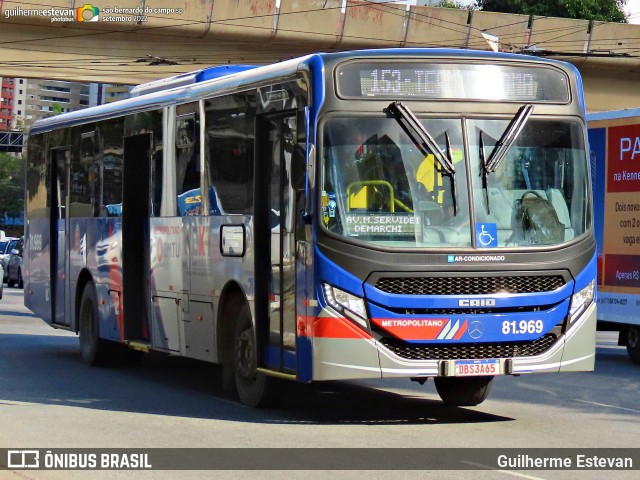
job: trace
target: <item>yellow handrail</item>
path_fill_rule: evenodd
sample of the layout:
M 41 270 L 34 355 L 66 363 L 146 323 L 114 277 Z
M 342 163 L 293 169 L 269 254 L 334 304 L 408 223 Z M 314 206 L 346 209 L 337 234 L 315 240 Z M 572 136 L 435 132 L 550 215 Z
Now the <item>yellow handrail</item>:
M 395 199 L 393 186 L 388 181 L 380 180 L 367 180 L 363 181 L 359 181 L 350 183 L 347 187 L 348 208 L 351 209 L 350 200 L 351 195 L 351 191 L 354 187 L 379 186 L 383 186 L 388 187 L 390 194 L 390 203 L 389 207 L 391 212 L 395 212 Z

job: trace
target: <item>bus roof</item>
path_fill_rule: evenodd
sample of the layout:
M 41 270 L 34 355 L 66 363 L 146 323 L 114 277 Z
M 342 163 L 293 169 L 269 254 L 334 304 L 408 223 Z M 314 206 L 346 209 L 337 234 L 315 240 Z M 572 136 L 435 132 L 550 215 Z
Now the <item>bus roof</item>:
M 230 75 L 258 67 L 257 65 L 223 65 L 221 66 L 216 66 L 203 69 L 153 81 L 138 85 L 131 90 L 130 96 L 134 97 L 153 92 L 201 82 Z
M 183 85 L 176 86 L 169 84 L 167 89 L 161 89 L 111 103 L 46 118 L 34 122 L 30 130 L 29 135 L 42 133 L 59 128 L 64 128 L 107 119 L 126 114 L 141 112 L 187 101 L 191 98 L 195 101 L 199 95 L 211 91 L 222 92 L 233 89 L 243 82 L 254 84 L 280 77 L 292 76 L 298 71 L 300 64 L 309 57 L 302 57 L 275 64 L 246 69 L 210 79 L 206 78 L 208 74 L 197 75 L 203 71 L 192 72 L 183 76 L 190 78 L 190 82 Z
M 614 110 L 609 111 L 597 112 L 587 114 L 587 121 L 591 121 L 606 120 L 623 118 L 638 117 L 640 116 L 640 108 L 634 108 L 630 109 Z
M 323 64 L 328 61 L 335 62 L 355 56 L 364 57 L 394 56 L 394 58 L 422 56 L 437 58 L 457 58 L 474 61 L 513 60 L 530 63 L 553 64 L 571 69 L 579 76 L 576 68 L 564 62 L 525 55 L 472 50 L 422 48 L 391 48 L 387 49 L 358 50 L 330 53 L 318 53 L 296 58 L 273 64 L 262 66 L 241 65 L 212 67 L 142 84 L 134 88 L 135 95 L 130 98 L 111 103 L 45 118 L 34 122 L 28 135 L 43 133 L 54 129 L 74 126 L 115 117 L 128 113 L 140 112 L 169 105 L 190 99 L 195 100 L 210 91 L 221 92 L 231 91 L 240 84 L 255 85 L 280 77 L 293 76 L 302 68 L 311 64 L 315 58 Z

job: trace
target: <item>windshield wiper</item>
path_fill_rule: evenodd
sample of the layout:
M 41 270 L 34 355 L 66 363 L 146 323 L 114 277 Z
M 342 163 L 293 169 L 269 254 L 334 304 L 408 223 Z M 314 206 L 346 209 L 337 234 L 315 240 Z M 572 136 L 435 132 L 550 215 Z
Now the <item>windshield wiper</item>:
M 453 213 L 455 217 L 457 214 L 457 198 L 455 180 L 455 170 L 453 166 L 453 156 L 452 149 L 448 132 L 445 132 L 445 136 L 447 157 L 448 161 L 451 166 L 452 170 L 448 175 L 450 179 L 452 195 L 452 201 Z
M 445 157 L 433 138 L 415 116 L 411 110 L 400 102 L 393 102 L 389 105 L 388 109 L 412 140 L 420 149 L 425 156 L 432 153 L 446 174 L 450 175 L 455 173 L 455 168 L 450 158 Z
M 439 165 L 444 175 L 450 177 L 454 214 L 457 215 L 457 208 L 455 180 L 455 169 L 452 158 L 453 158 L 449 135 L 445 132 L 446 144 L 446 157 L 442 152 L 433 138 L 416 117 L 411 110 L 400 102 L 396 101 L 391 103 L 387 109 L 394 117 L 409 137 L 425 156 L 432 154 Z
M 489 196 L 488 189 L 488 173 L 487 162 L 486 158 L 484 141 L 483 136 L 483 132 L 481 129 L 480 133 L 479 146 L 479 153 L 482 172 L 482 185 L 485 195 L 487 214 L 490 214 Z
M 488 172 L 495 172 L 506 155 L 509 149 L 513 144 L 525 125 L 533 109 L 533 105 L 527 104 L 521 107 L 513 118 L 500 139 L 496 144 L 488 159 L 485 164 L 485 167 Z

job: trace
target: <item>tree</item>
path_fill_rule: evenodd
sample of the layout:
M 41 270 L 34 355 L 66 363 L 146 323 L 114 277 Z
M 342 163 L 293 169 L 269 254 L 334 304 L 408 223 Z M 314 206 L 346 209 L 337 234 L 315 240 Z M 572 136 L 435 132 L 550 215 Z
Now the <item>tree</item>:
M 9 216 L 16 216 L 23 212 L 24 208 L 24 162 L 21 156 L 14 156 L 0 151 L 0 220 L 5 213 Z
M 432 5 L 433 7 L 458 9 L 469 10 L 476 8 L 473 4 L 468 4 L 461 0 L 460 1 L 450 0 L 442 0 Z
M 14 121 L 15 125 L 12 130 L 20 131 L 24 131 L 25 129 L 24 117 L 14 114 Z
M 476 0 L 475 6 L 480 10 L 497 12 L 567 18 L 593 20 L 611 22 L 627 22 L 624 8 L 628 0 L 547 0 L 543 1 L 537 0 Z

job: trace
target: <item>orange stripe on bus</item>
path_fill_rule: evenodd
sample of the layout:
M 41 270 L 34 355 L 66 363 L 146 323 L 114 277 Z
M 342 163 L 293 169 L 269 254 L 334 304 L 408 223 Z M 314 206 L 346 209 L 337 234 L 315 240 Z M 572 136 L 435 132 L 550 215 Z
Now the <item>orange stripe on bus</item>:
M 370 334 L 356 326 L 349 320 L 345 318 L 325 317 L 310 317 L 298 316 L 297 325 L 298 336 L 302 336 L 318 338 L 366 339 L 372 338 Z
M 458 340 L 462 337 L 466 330 L 468 321 L 466 319 L 463 324 L 458 331 L 454 337 L 454 340 Z

